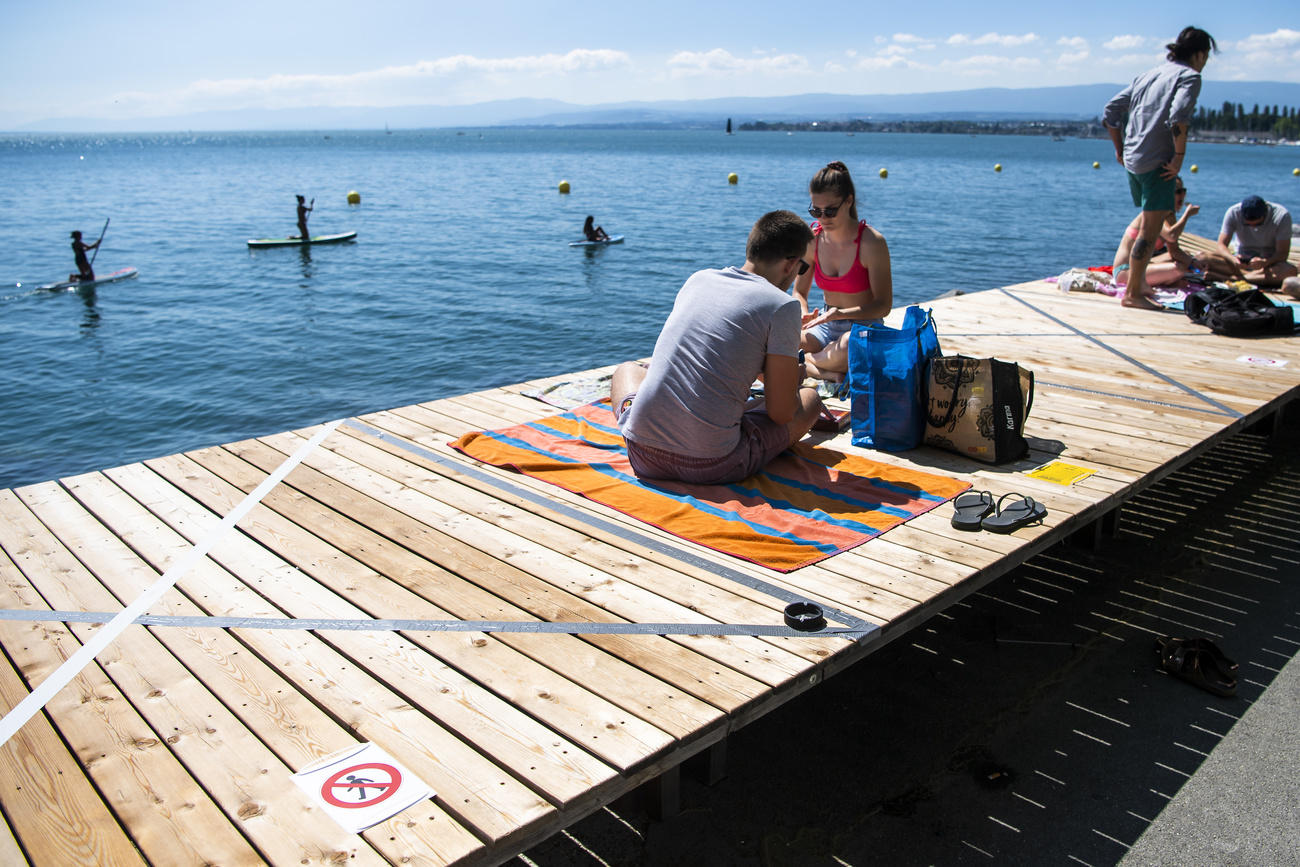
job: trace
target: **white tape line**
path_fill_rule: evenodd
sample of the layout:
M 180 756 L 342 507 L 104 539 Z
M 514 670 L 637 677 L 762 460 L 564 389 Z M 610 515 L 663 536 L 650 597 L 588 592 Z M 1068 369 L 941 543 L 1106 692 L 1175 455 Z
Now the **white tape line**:
M 0 747 L 4 744 L 60 690 L 76 676 L 132 622 L 149 608 L 207 553 L 218 541 L 344 420 L 339 419 L 327 424 L 288 458 L 281 465 L 238 504 L 207 537 L 188 551 L 149 588 L 118 614 L 44 681 L 0 720 Z

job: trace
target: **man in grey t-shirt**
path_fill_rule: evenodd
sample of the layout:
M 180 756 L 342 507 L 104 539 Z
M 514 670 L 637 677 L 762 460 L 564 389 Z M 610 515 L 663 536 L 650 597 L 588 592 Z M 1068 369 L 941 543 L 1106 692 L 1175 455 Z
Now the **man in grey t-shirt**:
M 758 219 L 749 235 L 744 266 L 698 271 L 686 281 L 660 334 L 648 369 L 632 361 L 617 367 L 610 390 L 615 416 L 625 439 L 632 468 L 639 477 L 724 485 L 752 475 L 810 431 L 822 408 L 815 389 L 800 387 L 800 304 L 785 292 L 806 263 L 800 258 L 813 237 L 807 225 L 792 211 L 773 211 Z M 749 400 L 750 385 L 761 375 L 764 382 L 764 404 L 751 407 Z
M 1281 205 L 1268 202 L 1255 194 L 1226 210 L 1218 240 L 1219 253 L 1238 263 L 1245 280 L 1258 286 L 1272 288 L 1280 286 L 1286 278 L 1297 276 L 1297 267 L 1287 260 L 1291 250 L 1292 222 L 1289 212 Z M 1235 236 L 1236 242 L 1235 254 L 1228 246 Z

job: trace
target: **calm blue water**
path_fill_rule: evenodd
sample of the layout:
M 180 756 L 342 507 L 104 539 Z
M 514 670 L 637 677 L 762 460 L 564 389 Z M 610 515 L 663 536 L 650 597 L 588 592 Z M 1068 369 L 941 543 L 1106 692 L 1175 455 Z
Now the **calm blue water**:
M 979 290 L 1059 273 L 1067 267 L 1106 263 L 1133 210 L 1108 142 L 1025 137 L 612 131 L 493 130 L 420 132 L 0 137 L 0 458 L 0 487 L 19 485 L 507 383 L 648 355 L 678 286 L 694 269 L 741 263 L 748 226 L 766 209 L 806 207 L 806 180 L 830 159 L 844 159 L 858 179 L 860 213 L 890 241 L 897 303 L 922 301 L 952 289 Z M 1224 208 L 1253 191 L 1300 213 L 1300 149 L 1193 145 L 1189 156 L 1202 170 L 1187 177 L 1191 200 L 1204 208 L 1190 230 L 1214 236 Z M 141 277 L 86 293 L 32 293 L 30 286 L 63 278 L 73 268 L 67 233 L 77 227 L 93 240 L 108 216 L 113 219 L 95 266 L 100 274 L 133 264 Z M 313 233 L 357 229 L 359 242 L 337 247 L 248 251 L 246 238 L 291 234 L 295 192 L 316 198 Z M 567 247 L 588 212 L 627 243 L 593 251 Z M 561 178 L 573 184 L 570 196 L 555 192 Z M 345 204 L 352 188 L 363 196 L 361 206 Z

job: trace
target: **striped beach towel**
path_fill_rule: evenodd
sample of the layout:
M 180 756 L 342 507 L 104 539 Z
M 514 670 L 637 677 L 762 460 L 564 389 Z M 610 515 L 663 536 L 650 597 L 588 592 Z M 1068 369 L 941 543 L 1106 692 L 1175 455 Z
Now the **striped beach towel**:
M 500 430 L 468 433 L 450 445 L 467 455 L 490 465 L 508 467 L 581 495 L 692 542 L 785 573 L 852 548 L 968 489 L 968 482 L 894 466 L 804 443 L 782 454 L 758 474 L 730 485 L 699 485 L 637 478 L 630 468 L 623 439 L 616 426 L 607 399 L 571 411 Z

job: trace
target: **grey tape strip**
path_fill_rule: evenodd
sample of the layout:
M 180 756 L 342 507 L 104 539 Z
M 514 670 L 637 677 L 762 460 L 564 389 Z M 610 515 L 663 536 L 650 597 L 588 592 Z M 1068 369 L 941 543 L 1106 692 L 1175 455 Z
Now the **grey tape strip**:
M 1205 412 L 1204 408 L 1172 403 L 1168 402 L 1117 394 L 1101 390 L 1046 381 L 1035 378 L 1035 387 L 1047 387 L 1073 391 L 1094 395 L 1108 397 L 1121 400 L 1197 412 Z
M 425 458 L 440 466 L 468 476 L 553 511 L 625 540 L 713 573 L 787 603 L 810 602 L 820 607 L 828 620 L 839 622 L 854 632 L 866 636 L 879 627 L 857 617 L 734 569 L 705 559 L 688 551 L 670 545 L 659 539 L 578 509 L 556 498 L 548 497 L 485 472 L 466 462 L 456 461 L 413 443 L 408 442 L 355 419 L 347 419 L 345 425 Z
M 585 622 L 427 620 L 409 619 L 325 619 L 146 615 L 134 618 L 135 625 L 189 628 L 370 631 L 517 633 L 555 634 L 686 635 L 807 637 L 830 636 L 854 639 L 864 634 L 862 629 L 825 629 L 813 631 L 799 631 L 784 625 L 768 624 Z M 36 622 L 90 623 L 109 623 L 117 614 L 112 612 L 0 609 L 0 620 Z
M 1134 358 L 1112 347 L 1093 335 L 1083 331 L 1003 288 L 998 288 L 1001 292 L 1045 317 L 1083 337 L 1151 375 L 1216 408 L 1222 414 L 1234 418 L 1240 418 L 1243 414 L 1156 370 Z

